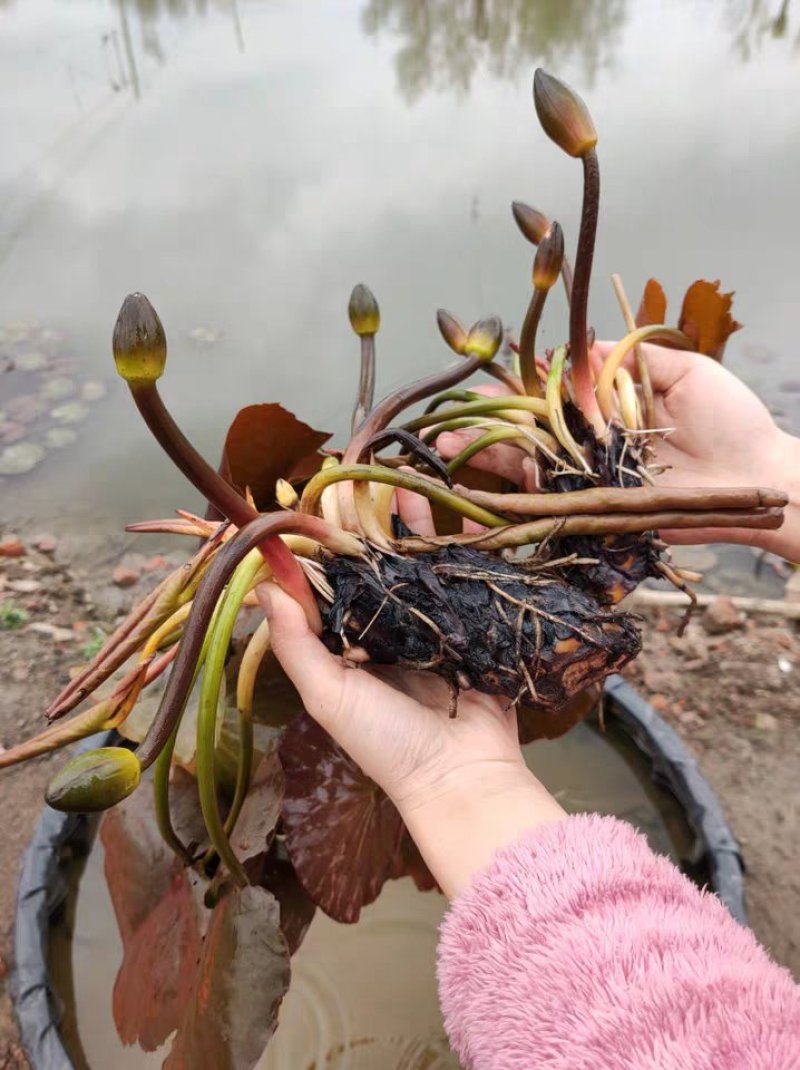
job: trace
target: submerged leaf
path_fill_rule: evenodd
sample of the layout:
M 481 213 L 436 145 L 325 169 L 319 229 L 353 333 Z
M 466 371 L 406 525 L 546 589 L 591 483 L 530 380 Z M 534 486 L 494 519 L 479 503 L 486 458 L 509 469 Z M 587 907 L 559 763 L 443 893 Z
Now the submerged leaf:
M 712 283 L 706 280 L 697 280 L 689 287 L 684 298 L 678 326 L 692 341 L 696 350 L 717 360 L 721 361 L 727 341 L 731 334 L 740 329 L 742 325 L 733 319 L 731 312 L 733 293 L 721 293 L 719 279 Z
M 654 278 L 649 278 L 646 283 L 640 305 L 636 315 L 635 322 L 637 327 L 662 324 L 666 323 L 667 301 L 662 285 Z
M 330 434 L 314 430 L 277 403 L 250 405 L 240 410 L 227 433 L 220 470 L 228 478 L 242 491 L 249 488 L 258 509 L 265 510 L 274 504 L 275 487 L 278 478 L 290 479 L 299 468 L 305 476 L 310 475 L 309 462 L 315 460 L 318 449 L 330 438 Z M 311 470 L 316 471 L 320 463 L 314 463 Z
M 277 740 L 262 757 L 254 773 L 231 838 L 231 844 L 238 858 L 243 862 L 266 851 L 280 815 L 284 791 L 284 774 L 278 754 Z
M 215 906 L 203 943 L 202 954 L 192 975 L 192 995 L 170 1053 L 163 1065 L 163 1070 L 250 1070 L 260 1058 L 277 1025 L 278 1009 L 289 984 L 290 975 L 289 952 L 279 925 L 279 907 L 276 898 L 263 888 L 248 887 L 231 891 Z
M 286 940 L 291 956 L 298 950 L 316 912 L 316 906 L 301 884 L 290 861 L 282 856 L 274 845 L 265 857 L 259 883 L 275 896 L 280 906 L 280 926 Z
M 341 922 L 356 922 L 363 906 L 375 900 L 385 881 L 391 877 L 403 832 L 403 825 L 398 812 L 387 796 L 352 760 L 308 714 L 304 713 L 289 725 L 281 742 L 280 754 L 286 777 L 286 792 L 282 814 L 287 849 L 298 877 L 311 897 L 328 915 Z

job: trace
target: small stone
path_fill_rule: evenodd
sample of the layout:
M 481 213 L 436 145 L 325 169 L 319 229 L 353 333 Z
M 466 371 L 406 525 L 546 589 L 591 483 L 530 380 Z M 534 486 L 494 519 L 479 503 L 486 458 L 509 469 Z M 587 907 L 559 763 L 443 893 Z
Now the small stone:
M 43 534 L 33 538 L 32 544 L 35 549 L 44 554 L 54 554 L 58 544 L 57 540 L 54 536 L 47 534 Z
M 22 594 L 31 594 L 41 589 L 42 585 L 39 581 L 27 579 L 10 580 L 7 585 L 9 590 Z
M 50 638 L 57 643 L 72 641 L 76 638 L 71 629 L 61 627 L 45 622 L 33 622 L 27 626 L 27 631 L 42 635 Z
M 754 726 L 757 730 L 767 732 L 775 732 L 779 726 L 779 722 L 778 718 L 771 714 L 762 711 L 755 714 Z
M 651 705 L 657 712 L 662 713 L 668 709 L 670 705 L 670 702 L 666 695 L 662 693 L 657 693 L 650 696 L 649 701 Z
M 104 382 L 97 380 L 91 380 L 83 383 L 81 387 L 81 398 L 87 402 L 95 402 L 104 398 L 108 392 L 108 388 Z
M 23 543 L 16 535 L 9 535 L 0 539 L 0 557 L 11 558 L 17 558 L 23 556 L 26 551 Z
M 156 555 L 144 561 L 142 565 L 143 572 L 149 572 L 165 570 L 169 567 L 169 561 L 162 555 Z
M 139 578 L 139 573 L 135 570 L 126 566 L 119 565 L 112 573 L 112 581 L 118 587 L 123 588 L 127 588 L 136 584 Z
M 729 597 L 719 595 L 706 609 L 701 619 L 701 623 L 708 634 L 715 635 L 723 634 L 742 627 L 744 622 Z
M 50 429 L 46 432 L 45 439 L 46 445 L 52 449 L 61 449 L 73 444 L 77 441 L 78 436 L 76 431 L 68 427 L 55 427 Z
M 50 416 L 59 423 L 68 424 L 78 423 L 84 420 L 89 414 L 89 408 L 84 402 L 78 401 L 68 402 L 51 410 Z

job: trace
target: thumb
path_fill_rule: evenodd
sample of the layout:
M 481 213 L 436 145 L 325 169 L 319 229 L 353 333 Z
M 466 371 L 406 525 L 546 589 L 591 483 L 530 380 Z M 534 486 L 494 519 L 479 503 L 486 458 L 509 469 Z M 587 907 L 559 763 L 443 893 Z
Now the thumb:
M 305 613 L 299 604 L 273 582 L 259 584 L 256 595 L 269 623 L 271 646 L 285 672 L 298 691 L 308 713 L 327 729 L 336 718 L 343 686 L 344 669 L 341 663 L 310 630 Z
M 666 393 L 671 389 L 700 362 L 707 359 L 696 353 L 668 348 L 651 344 L 642 344 L 641 348 L 645 357 L 653 388 L 657 393 Z M 595 342 L 591 354 L 597 368 L 603 363 L 617 343 L 608 341 Z M 625 366 L 631 369 L 635 366 L 635 357 L 632 349 L 624 361 Z

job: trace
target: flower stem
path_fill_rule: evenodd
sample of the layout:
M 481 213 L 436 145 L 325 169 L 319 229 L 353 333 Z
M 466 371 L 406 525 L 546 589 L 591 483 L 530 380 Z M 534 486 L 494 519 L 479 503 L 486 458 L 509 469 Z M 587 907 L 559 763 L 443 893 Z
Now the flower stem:
M 360 336 L 361 358 L 360 378 L 357 398 L 352 417 L 351 429 L 354 433 L 366 418 L 372 408 L 374 400 L 375 368 L 375 334 L 364 334 Z
M 445 487 L 421 475 L 376 465 L 343 464 L 319 472 L 307 483 L 299 506 L 302 513 L 311 514 L 317 510 L 324 489 L 333 483 L 343 481 L 384 483 L 418 493 L 476 522 L 489 527 L 503 526 L 506 522 L 500 516 L 474 505 Z
M 598 218 L 600 180 L 598 159 L 596 150 L 591 148 L 582 156 L 584 177 L 583 203 L 575 266 L 570 309 L 570 353 L 572 370 L 571 374 L 576 401 L 583 414 L 599 435 L 605 431 L 605 425 L 595 397 L 587 346 L 587 320 L 588 300 Z
M 597 388 L 597 399 L 605 419 L 610 420 L 614 416 L 613 393 L 613 386 L 616 373 L 630 350 L 640 343 L 648 340 L 659 339 L 668 341 L 680 348 L 691 349 L 692 344 L 689 338 L 679 330 L 661 325 L 647 325 L 629 332 L 610 352 L 604 363 L 598 379 Z
M 537 372 L 535 357 L 535 344 L 538 327 L 547 296 L 548 291 L 543 289 L 535 288 L 531 297 L 520 334 L 519 345 L 519 358 L 522 381 L 527 395 L 542 398 L 544 394 Z

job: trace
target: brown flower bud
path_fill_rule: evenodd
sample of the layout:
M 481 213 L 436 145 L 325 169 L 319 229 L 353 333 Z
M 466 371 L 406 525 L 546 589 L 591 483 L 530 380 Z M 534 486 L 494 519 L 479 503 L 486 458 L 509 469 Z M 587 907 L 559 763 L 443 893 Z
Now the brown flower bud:
M 597 134 L 590 114 L 584 101 L 567 85 L 539 68 L 535 73 L 533 87 L 534 103 L 539 120 L 545 132 L 560 148 L 573 157 L 583 157 L 594 148 L 597 142 Z
M 377 300 L 366 285 L 359 283 L 354 287 L 349 301 L 348 310 L 351 325 L 355 333 L 360 336 L 376 334 L 380 326 L 380 313 Z
M 476 357 L 487 363 L 491 361 L 497 352 L 503 339 L 503 329 L 501 319 L 495 315 L 476 322 L 470 329 L 464 350 L 465 355 Z
M 437 312 L 437 323 L 442 336 L 449 347 L 460 355 L 465 354 L 468 336 L 468 331 L 450 312 L 440 308 Z
M 523 236 L 534 245 L 538 245 L 546 235 L 551 225 L 550 221 L 545 215 L 534 208 L 522 202 L 512 202 L 512 214 Z
M 146 296 L 140 293 L 134 293 L 127 296 L 120 310 L 114 329 L 112 343 L 114 358 L 118 374 L 130 384 L 155 382 L 163 373 L 166 364 L 167 346 L 164 329 L 154 308 Z
M 558 222 L 553 222 L 548 232 L 539 244 L 534 261 L 533 270 L 533 283 L 535 288 L 541 290 L 549 290 L 556 282 L 560 274 L 564 256 L 564 241 L 563 230 Z

